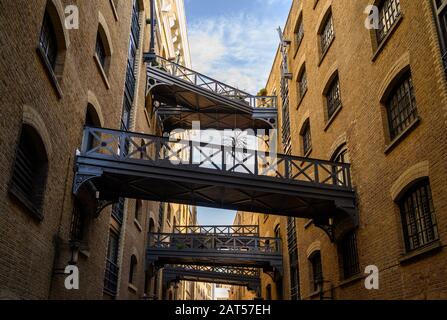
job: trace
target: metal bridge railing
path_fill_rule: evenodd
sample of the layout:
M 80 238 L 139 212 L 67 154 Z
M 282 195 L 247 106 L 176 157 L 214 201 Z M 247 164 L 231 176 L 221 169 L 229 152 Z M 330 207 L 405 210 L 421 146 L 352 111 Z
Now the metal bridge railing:
M 155 61 L 148 65 L 148 75 L 149 77 L 150 68 L 154 68 L 163 71 L 171 76 L 183 81 L 214 93 L 229 99 L 234 100 L 244 105 L 250 106 L 253 108 L 271 108 L 276 109 L 276 96 L 255 96 L 233 87 L 211 78 L 174 62 L 159 56 L 157 56 Z
M 260 276 L 260 270 L 257 268 L 242 267 L 238 267 L 224 266 L 226 267 L 218 266 L 196 265 L 166 265 L 164 268 L 165 270 L 182 272 L 183 271 L 191 271 L 198 272 L 215 273 L 225 275 L 229 275 L 245 277 L 251 277 L 256 278 Z
M 102 159 L 124 163 L 144 165 L 150 164 L 162 167 L 174 167 L 195 172 L 209 173 L 215 171 L 222 175 L 229 175 L 243 177 L 261 177 L 281 181 L 306 183 L 311 185 L 331 187 L 344 190 L 352 190 L 350 170 L 349 164 L 279 154 L 257 150 L 251 150 L 222 145 L 214 145 L 186 140 L 176 140 L 150 135 L 107 129 L 86 127 L 84 131 L 84 142 L 81 149 L 80 156 L 88 158 Z
M 173 232 L 181 234 L 211 234 L 219 236 L 259 236 L 259 227 L 255 225 L 251 226 L 240 226 L 234 225 L 232 226 L 175 226 Z
M 257 237 L 245 237 L 241 236 L 237 237 L 223 237 L 215 235 L 197 234 L 183 234 L 161 233 L 149 233 L 149 249 L 163 249 L 176 251 L 181 250 L 209 251 L 230 252 L 256 253 L 267 254 L 281 254 L 281 241 L 279 238 Z

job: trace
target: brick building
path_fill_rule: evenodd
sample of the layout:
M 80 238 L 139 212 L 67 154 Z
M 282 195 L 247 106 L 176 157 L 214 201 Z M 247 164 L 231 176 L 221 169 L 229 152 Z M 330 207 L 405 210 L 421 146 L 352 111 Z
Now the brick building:
M 54 0 L 18 1 L 0 0 L 1 81 L 0 144 L 4 151 L 0 157 L 1 170 L 0 185 L 0 298 L 15 299 L 131 299 L 150 298 L 160 294 L 155 274 L 145 268 L 146 237 L 149 231 L 162 230 L 165 224 L 163 212 L 164 204 L 123 199 L 97 214 L 96 201 L 83 194 L 76 201 L 72 194 L 74 159 L 82 143 L 93 143 L 83 140 L 82 133 L 84 125 L 160 134 L 150 101 L 146 101 L 146 72 L 143 55 L 150 47 L 150 0 L 120 1 L 112 0 L 76 1 Z M 182 0 L 155 1 L 157 27 L 156 52 L 168 59 L 178 58 L 184 65 L 190 65 L 189 48 Z M 69 261 L 78 263 L 80 278 L 79 290 L 66 290 L 64 286 L 65 275 L 61 274 Z M 75 17 L 79 16 L 79 26 L 70 17 Z
M 352 179 L 358 198 L 359 226 L 332 242 L 324 231 L 314 225 L 312 220 L 280 218 L 260 215 L 260 228 L 266 234 L 277 234 L 281 236 L 284 248 L 284 278 L 277 284 L 263 278 L 263 298 L 272 292 L 279 292 L 286 299 L 445 299 L 447 295 L 445 240 L 447 236 L 446 193 L 447 167 L 445 161 L 447 150 L 447 93 L 446 54 L 447 50 L 446 1 L 414 1 L 408 0 L 360 1 L 304 1 L 294 0 L 284 31 L 287 67 L 282 69 L 283 54 L 278 50 L 267 86 L 268 94 L 278 94 L 281 107 L 279 126 L 283 151 L 294 155 L 351 163 Z M 370 265 L 378 266 L 380 285 L 379 290 L 366 290 L 364 284 L 365 268 Z M 365 21 L 370 13 L 367 5 L 377 5 L 379 21 L 376 29 L 365 28 Z M 290 121 L 290 133 L 286 130 Z

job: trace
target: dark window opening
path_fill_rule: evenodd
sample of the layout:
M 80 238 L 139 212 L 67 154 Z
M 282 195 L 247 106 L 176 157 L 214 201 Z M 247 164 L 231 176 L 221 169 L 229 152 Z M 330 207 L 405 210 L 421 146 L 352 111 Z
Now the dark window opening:
M 118 263 L 119 241 L 119 235 L 110 230 L 106 264 L 104 283 L 104 291 L 112 295 L 116 295 L 117 291 L 118 281 L 118 276 L 119 270 Z
M 312 146 L 311 134 L 310 123 L 311 122 L 307 121 L 303 128 L 302 134 L 303 146 L 303 154 L 306 155 L 311 150 Z
M 43 219 L 42 209 L 48 169 L 48 161 L 46 151 L 44 145 L 37 132 L 31 126 L 23 125 L 19 143 L 17 150 L 12 178 L 10 186 L 10 191 L 19 201 L 39 219 Z
M 53 24 L 50 17 L 46 11 L 43 21 L 40 35 L 40 39 L 39 43 L 41 48 L 51 67 L 54 71 L 56 66 L 56 62 L 58 49 L 56 34 Z
M 359 273 L 360 271 L 358 256 L 357 241 L 355 230 L 345 235 L 341 240 L 339 244 L 339 249 L 341 256 L 342 260 L 342 264 L 343 276 L 345 280 Z
M 404 235 L 407 251 L 412 251 L 422 247 L 435 241 L 439 238 L 436 221 L 430 185 L 428 179 L 426 179 L 416 184 L 407 191 L 399 203 L 402 219 Z
M 300 75 L 299 79 L 298 80 L 298 87 L 299 97 L 302 98 L 306 92 L 308 83 L 307 80 L 307 76 L 306 69 L 304 68 Z
M 318 291 L 322 288 L 323 282 L 323 274 L 321 256 L 320 252 L 318 251 L 313 254 L 309 259 L 311 264 L 312 276 L 312 281 L 313 289 L 314 291 Z
M 133 256 L 132 254 L 130 263 L 129 278 L 129 283 L 132 284 L 134 283 L 136 273 L 137 263 L 137 259 L 134 254 Z
M 86 220 L 87 218 L 81 207 L 79 203 L 75 202 L 73 209 L 72 216 L 71 226 L 70 231 L 70 239 L 76 241 L 80 241 L 84 240 L 84 238 L 86 230 Z
M 103 40 L 102 39 L 100 34 L 98 32 L 96 42 L 96 54 L 99 61 L 105 72 L 106 69 L 106 61 L 107 55 Z

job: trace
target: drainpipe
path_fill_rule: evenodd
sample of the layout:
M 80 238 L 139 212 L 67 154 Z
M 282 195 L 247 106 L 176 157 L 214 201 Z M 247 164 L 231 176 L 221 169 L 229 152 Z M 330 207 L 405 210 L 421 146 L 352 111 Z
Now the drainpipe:
M 149 21 L 151 26 L 150 35 L 151 36 L 150 41 L 150 47 L 149 52 L 144 54 L 144 61 L 147 62 L 151 62 L 155 61 L 156 56 L 155 49 L 156 26 L 155 11 L 155 1 L 157 0 L 151 0 L 150 3 L 151 4 L 150 11 L 150 21 Z

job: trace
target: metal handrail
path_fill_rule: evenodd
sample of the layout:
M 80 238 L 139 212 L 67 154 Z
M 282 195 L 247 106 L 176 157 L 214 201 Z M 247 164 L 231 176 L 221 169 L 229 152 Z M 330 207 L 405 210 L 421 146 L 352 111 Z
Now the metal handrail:
M 178 79 L 215 93 L 225 97 L 248 105 L 254 108 L 269 108 L 276 109 L 277 104 L 276 102 L 277 96 L 256 96 L 214 79 L 177 63 L 156 55 L 155 61 L 148 65 L 148 68 L 155 68 L 164 72 Z
M 244 267 L 220 266 L 198 265 L 181 265 L 175 264 L 177 265 L 168 265 L 164 267 L 165 270 L 174 271 L 187 271 L 208 272 L 217 273 L 231 275 L 235 275 L 247 277 L 252 277 L 256 278 L 260 276 L 260 270 L 257 268 Z
M 118 161 L 144 165 L 150 163 L 160 166 L 168 166 L 208 173 L 212 170 L 218 171 L 222 174 L 238 175 L 242 177 L 253 176 L 290 182 L 294 181 L 347 190 L 352 190 L 349 164 L 328 161 L 273 153 L 266 151 L 243 149 L 222 145 L 215 145 L 187 140 L 174 140 L 167 138 L 144 134 L 108 129 L 86 127 L 84 131 L 84 141 L 79 156 Z
M 184 234 L 162 233 L 149 233 L 148 240 L 148 247 L 151 249 L 162 249 L 178 251 L 181 250 L 211 251 L 226 252 L 236 252 L 270 254 L 281 254 L 281 238 L 261 237 L 243 237 L 243 236 L 227 238 L 227 237 L 222 238 L 216 235 L 196 234 Z
M 220 225 L 214 226 L 174 226 L 174 233 L 185 234 L 210 234 L 226 236 L 246 235 L 257 236 L 259 235 L 259 226 L 255 225 L 234 225 L 230 226 Z

